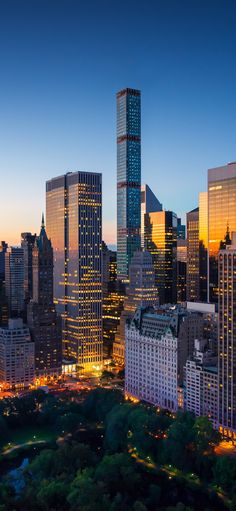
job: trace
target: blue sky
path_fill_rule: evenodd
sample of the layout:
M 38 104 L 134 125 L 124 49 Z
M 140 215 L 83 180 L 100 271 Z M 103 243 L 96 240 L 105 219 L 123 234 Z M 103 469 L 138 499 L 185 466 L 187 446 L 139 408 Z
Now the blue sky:
M 116 239 L 116 115 L 115 92 L 124 87 L 134 87 L 142 90 L 142 181 L 147 182 L 167 209 L 171 209 L 182 215 L 197 205 L 198 192 L 206 190 L 207 168 L 236 160 L 236 138 L 235 134 L 236 100 L 235 88 L 236 78 L 236 6 L 234 0 L 119 0 L 46 0 L 10 0 L 0 3 L 0 171 L 1 178 L 0 221 L 0 238 L 13 243 L 18 243 L 21 231 L 38 231 L 45 200 L 45 180 L 70 170 L 103 171 L 103 199 L 104 239 L 111 243 Z

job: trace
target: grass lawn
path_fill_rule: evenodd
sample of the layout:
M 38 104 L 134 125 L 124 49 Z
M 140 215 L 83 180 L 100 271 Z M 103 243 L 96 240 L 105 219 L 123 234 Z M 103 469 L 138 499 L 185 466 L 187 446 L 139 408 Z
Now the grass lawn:
M 16 445 L 21 445 L 25 444 L 29 442 L 46 441 L 50 441 L 54 440 L 57 436 L 54 431 L 50 428 L 45 426 L 40 428 L 32 427 L 26 427 L 19 429 L 13 429 L 8 431 L 7 439 L 1 438 L 0 447 L 6 446 L 6 445 L 10 444 L 9 447 L 12 447 Z

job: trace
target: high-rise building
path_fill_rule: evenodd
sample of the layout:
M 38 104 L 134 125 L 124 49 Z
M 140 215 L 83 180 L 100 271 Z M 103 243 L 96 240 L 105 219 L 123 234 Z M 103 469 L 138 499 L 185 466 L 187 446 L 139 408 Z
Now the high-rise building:
M 5 242 L 6 241 L 2 241 L 1 243 L 0 241 L 0 326 L 3 326 L 8 324 L 8 307 L 6 295 L 5 284 L 5 254 L 7 250 L 8 246 Z
M 24 296 L 26 305 L 32 297 L 33 290 L 33 286 L 32 279 L 33 281 L 32 270 L 32 257 L 33 249 L 35 242 L 36 234 L 32 234 L 27 232 L 21 234 L 21 246 L 23 250 L 24 256 Z
M 40 235 L 35 240 L 35 244 L 32 253 L 32 300 L 28 303 L 27 314 L 28 323 L 35 346 L 35 372 L 37 377 L 56 377 L 61 374 L 62 360 L 62 343 L 61 318 L 57 315 L 53 301 L 53 251 L 51 243 L 46 234 L 44 223 L 44 219 L 42 219 Z
M 34 382 L 35 373 L 34 356 L 34 343 L 31 339 L 29 329 L 23 322 L 21 318 L 10 319 L 8 326 L 0 328 L 0 381 L 5 387 L 10 388 L 14 387 L 21 388 L 27 387 Z
M 163 314 L 159 314 L 152 310 L 139 308 L 132 319 L 126 323 L 125 344 L 125 392 L 128 397 L 132 397 L 143 400 L 160 407 L 175 412 L 178 407 L 178 394 L 177 390 L 178 386 L 177 373 L 178 342 L 173 323 L 173 317 Z
M 24 256 L 22 248 L 14 247 L 9 247 L 5 254 L 5 284 L 9 313 L 10 317 L 18 317 L 23 314 L 24 306 Z
M 160 303 L 176 303 L 177 299 L 177 215 L 171 211 L 162 211 L 160 212 L 153 212 L 145 214 L 145 248 L 151 253 L 155 272 L 155 281 L 158 292 Z
M 218 254 L 221 243 L 225 238 L 227 231 L 230 233 L 236 230 L 236 163 L 231 163 L 221 167 L 209 169 L 208 172 L 208 208 L 209 216 L 208 220 L 209 230 L 208 234 L 209 244 L 209 278 L 208 276 L 209 301 L 217 303 L 218 299 Z
M 128 277 L 129 267 L 134 252 L 140 248 L 141 205 L 141 94 L 139 90 L 126 88 L 117 93 L 117 271 L 118 279 L 127 281 Z
M 177 303 L 180 303 L 186 301 L 186 289 L 187 267 L 187 241 L 186 239 L 178 238 L 177 241 Z
M 157 307 L 159 302 L 157 289 L 155 286 L 155 274 L 151 256 L 146 250 L 138 250 L 133 257 L 129 269 L 129 285 L 126 291 L 126 297 L 124 303 L 124 309 L 121 314 L 120 323 L 118 327 L 113 348 L 113 355 L 114 361 L 120 364 L 124 364 L 125 348 L 125 325 L 127 318 L 132 318 L 135 312 L 138 307 L 146 307 L 151 306 L 155 308 Z
M 199 195 L 199 299 L 203 302 L 207 302 L 208 298 L 207 289 L 207 283 L 208 261 L 208 192 L 200 192 Z
M 121 313 L 123 309 L 125 296 L 125 286 L 122 282 L 117 280 L 117 263 L 116 252 L 108 249 L 107 245 L 103 241 L 102 248 L 102 279 L 103 301 L 102 312 L 103 310 L 103 348 L 104 358 L 110 358 L 112 354 L 113 345 L 117 328 L 120 322 Z
M 195 208 L 195 209 L 187 213 L 187 301 L 199 301 L 199 208 Z
M 145 215 L 146 213 L 162 211 L 162 205 L 147 184 L 145 184 L 141 186 L 141 246 L 143 249 L 145 245 L 144 234 L 144 227 Z
M 46 210 L 47 232 L 52 244 L 54 252 L 54 299 L 58 312 L 62 315 L 63 323 L 63 347 L 64 357 L 68 360 L 75 361 L 83 369 L 90 370 L 101 365 L 103 357 L 102 350 L 102 247 L 102 177 L 100 173 L 74 172 L 52 179 L 46 183 Z
M 185 240 L 186 238 L 186 226 L 183 224 L 182 223 L 181 218 L 177 218 L 177 239 L 180 239 Z
M 219 307 L 218 346 L 219 397 L 219 414 L 218 421 L 223 434 L 236 440 L 236 233 L 233 233 L 232 244 L 219 252 L 219 299 L 218 303 Z M 224 183 L 221 185 L 224 187 Z

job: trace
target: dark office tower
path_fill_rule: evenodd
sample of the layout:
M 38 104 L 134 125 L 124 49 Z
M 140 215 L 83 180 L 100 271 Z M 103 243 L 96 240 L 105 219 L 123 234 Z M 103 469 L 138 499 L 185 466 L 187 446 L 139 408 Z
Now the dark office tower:
M 162 205 L 149 187 L 149 186 L 145 184 L 141 186 L 141 246 L 143 249 L 145 245 L 144 236 L 144 225 L 145 215 L 146 213 L 162 211 Z
M 208 251 L 208 192 L 200 192 L 199 195 L 199 298 L 201 302 L 207 302 L 207 285 Z
M 8 246 L 8 244 L 4 242 L 6 241 L 1 241 L 0 244 L 0 281 L 4 281 L 5 279 L 5 254 L 7 250 Z
M 118 279 L 126 281 L 128 280 L 129 265 L 134 252 L 140 248 L 141 205 L 141 102 L 141 91 L 127 88 L 117 93 L 117 269 Z
M 60 375 L 62 363 L 62 347 L 61 324 L 61 319 L 56 313 L 53 301 L 53 251 L 51 243 L 46 234 L 43 218 L 40 234 L 36 239 L 32 253 L 32 267 L 33 271 L 32 288 L 32 299 L 28 305 L 27 313 L 28 323 L 35 346 L 35 372 L 37 377 L 54 377 Z
M 187 264 L 187 240 L 183 239 L 179 238 L 181 239 L 177 239 L 177 303 L 185 302 L 186 300 L 186 286 Z
M 199 301 L 199 208 L 196 208 L 188 213 L 187 214 L 187 301 Z
M 6 250 L 5 256 L 5 284 L 9 313 L 9 317 L 18 317 L 23 314 L 24 306 L 24 262 L 23 249 L 16 247 L 11 247 Z
M 185 240 L 186 238 L 186 227 L 185 225 L 181 223 L 181 218 L 177 218 L 177 239 L 180 239 Z
M 231 232 L 236 230 L 236 163 L 231 163 L 221 167 L 210 169 L 208 171 L 208 192 L 209 230 L 208 234 L 209 246 L 209 272 L 208 283 L 209 301 L 217 303 L 218 299 L 218 252 L 220 248 L 221 241 L 225 239 L 227 228 L 231 234 Z
M 219 392 L 219 414 L 218 421 L 222 433 L 230 437 L 235 441 L 236 437 L 236 304 L 235 300 L 236 294 L 236 233 L 233 233 L 232 243 L 219 252 L 219 298 L 218 302 L 219 306 L 218 348 Z
M 160 304 L 169 303 L 176 303 L 177 299 L 177 215 L 171 211 L 162 211 L 160 212 L 147 213 L 145 216 L 145 248 L 151 253 L 155 272 L 155 282 L 158 292 Z
M 117 265 L 116 252 L 108 249 L 107 245 L 103 241 L 102 248 L 102 280 L 103 300 L 102 304 L 103 324 L 103 346 L 104 358 L 110 358 L 112 354 L 112 349 L 115 336 L 123 308 L 125 296 L 125 286 L 122 282 L 117 280 Z
M 58 312 L 63 316 L 63 345 L 64 357 L 69 361 L 74 361 L 85 370 L 90 370 L 101 365 L 102 361 L 102 259 L 101 255 L 102 247 L 101 231 L 102 227 L 102 177 L 100 173 L 74 172 L 52 179 L 46 183 L 46 209 L 47 233 L 52 242 L 54 253 L 54 299 Z
M 24 258 L 24 293 L 25 303 L 27 304 L 30 300 L 32 297 L 33 288 L 32 279 L 32 257 L 33 249 L 35 242 L 36 234 L 32 235 L 32 234 L 27 232 L 21 234 L 21 247 L 23 248 Z

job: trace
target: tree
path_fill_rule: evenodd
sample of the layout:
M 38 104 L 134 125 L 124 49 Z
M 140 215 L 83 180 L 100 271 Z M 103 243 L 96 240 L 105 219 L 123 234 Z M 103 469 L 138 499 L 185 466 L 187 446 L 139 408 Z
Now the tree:
M 94 476 L 95 480 L 103 483 L 108 493 L 113 496 L 120 492 L 121 493 L 126 492 L 130 495 L 135 494 L 135 491 L 140 481 L 140 476 L 137 470 L 136 464 L 132 458 L 127 454 L 123 453 L 115 453 L 117 454 L 103 456 L 104 457 L 97 467 Z
M 214 478 L 215 483 L 223 488 L 223 490 L 232 494 L 236 491 L 236 459 L 231 457 L 225 456 L 221 456 L 223 457 L 218 457 L 215 466 L 213 470 Z
M 82 409 L 82 413 L 87 417 L 93 420 L 98 421 L 104 421 L 109 412 L 118 404 L 123 403 L 123 397 L 122 393 L 118 390 L 114 389 L 114 390 L 105 389 L 101 388 L 97 388 L 89 393 L 84 402 Z

